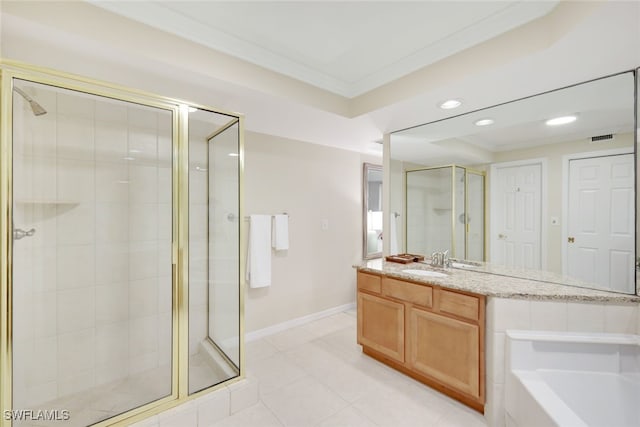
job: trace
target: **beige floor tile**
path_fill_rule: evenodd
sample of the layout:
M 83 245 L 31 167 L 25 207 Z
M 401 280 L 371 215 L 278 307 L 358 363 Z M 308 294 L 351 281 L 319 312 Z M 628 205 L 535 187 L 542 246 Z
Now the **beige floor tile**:
M 276 417 L 264 404 L 260 402 L 221 421 L 212 425 L 211 427 L 282 427 L 282 424 Z M 209 427 L 207 426 L 198 426 L 201 427 Z
M 348 407 L 320 422 L 317 427 L 377 427 L 377 425 L 356 409 L 352 407 Z
M 276 416 L 285 426 L 301 427 L 306 426 L 313 426 L 348 406 L 348 403 L 328 388 L 315 379 L 307 376 L 272 393 L 263 396 L 262 401 Z
M 247 369 L 251 376 L 255 377 L 259 383 L 259 389 L 261 395 L 273 392 L 303 377 L 309 375 L 293 363 L 281 353 L 277 353 L 270 357 L 253 363 Z

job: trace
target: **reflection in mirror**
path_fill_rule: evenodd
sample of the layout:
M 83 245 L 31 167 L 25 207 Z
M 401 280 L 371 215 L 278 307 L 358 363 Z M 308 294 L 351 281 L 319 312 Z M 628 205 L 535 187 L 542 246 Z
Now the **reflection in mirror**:
M 383 214 L 382 209 L 382 183 L 383 175 L 381 166 L 367 163 L 363 163 L 363 259 L 370 259 L 382 256 L 382 218 Z
M 484 261 L 484 173 L 470 170 L 456 165 L 438 167 L 405 170 L 406 192 L 406 220 L 407 227 L 405 231 L 406 252 L 417 254 L 429 254 L 446 251 L 451 258 Z
M 477 268 L 483 271 L 627 293 L 635 293 L 635 223 L 634 110 L 635 72 L 626 72 L 392 133 L 390 137 L 389 207 L 393 227 L 393 214 L 397 212 L 405 226 L 398 235 L 399 251 L 422 253 L 429 256 L 431 251 L 451 248 L 457 257 L 463 257 L 455 248 L 456 236 L 454 229 L 448 246 L 429 224 L 437 206 L 423 202 L 423 207 L 411 198 L 416 185 L 410 171 L 454 164 L 486 173 L 486 237 L 482 226 L 476 231 L 478 239 L 486 239 L 485 265 Z M 466 203 L 477 203 L 483 199 L 480 183 L 467 179 Z M 427 185 L 452 194 L 451 184 L 439 183 L 435 177 Z M 459 224 L 459 218 L 441 211 L 445 229 L 452 223 Z M 480 254 L 467 251 L 463 258 L 481 260 Z M 417 235 L 417 223 L 422 223 L 423 235 Z M 470 230 L 476 224 L 463 216 Z M 460 209 L 452 203 L 449 209 Z

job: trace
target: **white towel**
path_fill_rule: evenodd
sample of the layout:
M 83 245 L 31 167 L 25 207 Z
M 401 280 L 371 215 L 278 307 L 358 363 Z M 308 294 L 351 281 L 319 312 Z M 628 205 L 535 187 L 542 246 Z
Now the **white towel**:
M 389 249 L 391 255 L 399 254 L 398 248 L 397 229 L 397 218 L 394 213 L 391 213 L 390 222 L 390 231 L 389 236 L 390 240 L 389 243 L 390 245 Z
M 288 219 L 288 214 L 279 214 L 274 216 L 273 223 L 272 242 L 272 246 L 276 251 L 283 250 L 288 250 L 289 246 Z
M 249 241 L 248 250 L 246 280 L 251 288 L 257 288 L 271 286 L 271 215 L 251 215 L 250 220 Z

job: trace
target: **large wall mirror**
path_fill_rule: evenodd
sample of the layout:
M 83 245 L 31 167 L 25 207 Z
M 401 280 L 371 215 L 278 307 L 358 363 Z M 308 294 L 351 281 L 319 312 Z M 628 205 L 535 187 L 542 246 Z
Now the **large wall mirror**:
M 396 244 L 400 252 L 419 253 L 429 256 L 431 250 L 448 250 L 459 258 L 482 260 L 480 255 L 456 250 L 456 241 L 460 241 L 460 230 L 469 229 L 470 206 L 465 208 L 451 191 L 452 184 L 463 179 L 430 176 L 421 172 L 420 185 L 416 184 L 416 171 L 443 171 L 451 165 L 486 174 L 485 191 L 479 186 L 467 189 L 466 198 L 485 199 L 484 228 L 477 226 L 474 238 L 484 238 L 486 265 L 477 265 L 477 270 L 530 278 L 625 293 L 636 293 L 636 153 L 637 128 L 636 71 L 629 71 L 442 120 L 395 132 L 390 135 L 389 203 L 390 227 L 396 229 Z M 450 229 L 439 226 L 434 221 L 459 223 L 459 229 L 451 228 L 450 236 L 441 236 Z

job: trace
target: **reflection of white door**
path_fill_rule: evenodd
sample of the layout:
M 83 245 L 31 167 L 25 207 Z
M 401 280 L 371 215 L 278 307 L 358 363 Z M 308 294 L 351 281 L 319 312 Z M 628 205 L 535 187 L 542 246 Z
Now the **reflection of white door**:
M 569 197 L 567 223 L 567 271 L 568 275 L 614 290 L 626 292 L 634 291 L 634 262 L 634 170 L 632 154 L 569 160 Z
M 491 262 L 503 265 L 538 269 L 542 268 L 541 244 L 542 192 L 543 163 L 539 160 L 530 162 L 514 164 L 510 163 L 493 165 L 491 177 Z

